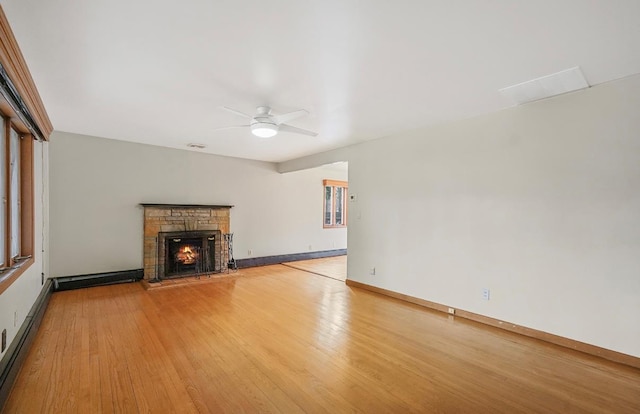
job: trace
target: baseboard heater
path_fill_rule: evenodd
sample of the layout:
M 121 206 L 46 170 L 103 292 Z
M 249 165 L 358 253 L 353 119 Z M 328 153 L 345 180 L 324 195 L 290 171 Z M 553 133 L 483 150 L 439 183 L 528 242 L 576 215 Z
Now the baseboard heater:
M 250 258 L 240 259 L 236 259 L 237 268 L 244 268 L 262 266 L 277 264 L 296 261 L 313 259 L 346 255 L 347 253 L 347 249 L 336 249 L 332 250 L 298 253 Z
M 133 282 L 139 281 L 143 279 L 143 269 L 135 269 L 133 270 L 119 271 L 113 272 L 101 273 L 53 278 L 53 287 L 54 291 L 60 291 L 99 286 Z

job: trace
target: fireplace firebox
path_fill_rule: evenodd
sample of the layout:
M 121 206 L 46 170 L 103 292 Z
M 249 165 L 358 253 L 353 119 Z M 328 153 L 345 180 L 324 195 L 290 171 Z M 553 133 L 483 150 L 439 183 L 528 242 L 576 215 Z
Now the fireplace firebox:
M 186 231 L 184 232 L 173 232 L 159 233 L 159 248 L 158 257 L 160 257 L 158 273 L 162 278 L 172 278 L 221 272 L 221 258 L 222 242 L 221 231 Z

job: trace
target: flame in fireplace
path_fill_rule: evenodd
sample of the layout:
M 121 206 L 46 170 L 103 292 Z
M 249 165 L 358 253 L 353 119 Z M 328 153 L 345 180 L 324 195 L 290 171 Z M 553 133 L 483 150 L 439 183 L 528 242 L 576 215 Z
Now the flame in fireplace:
M 187 245 L 180 248 L 180 250 L 176 253 L 175 258 L 176 261 L 185 265 L 190 265 L 195 263 L 197 258 L 197 253 L 192 250 L 191 246 Z

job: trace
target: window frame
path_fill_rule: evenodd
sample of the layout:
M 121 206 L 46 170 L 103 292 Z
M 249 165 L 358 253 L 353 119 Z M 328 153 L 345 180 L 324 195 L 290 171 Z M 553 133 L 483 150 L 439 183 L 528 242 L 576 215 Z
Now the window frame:
M 18 217 L 19 225 L 19 253 L 15 258 L 10 258 L 11 210 L 11 200 L 7 198 L 4 211 L 5 227 L 0 237 L 5 237 L 5 257 L 3 267 L 5 268 L 0 274 L 0 295 L 35 262 L 35 223 L 34 140 L 47 141 L 53 130 L 52 125 L 20 49 L 2 7 L 0 5 L 0 116 L 5 120 L 1 126 L 0 145 L 6 145 L 7 150 L 0 164 L 0 168 L 5 168 L 5 195 L 11 191 L 9 170 L 10 156 L 8 150 L 10 130 L 13 128 L 19 135 L 19 176 L 17 190 L 19 197 Z
M 5 151 L 5 157 L 0 162 L 0 168 L 4 168 L 5 176 L 5 194 L 0 194 L 0 202 L 4 202 L 4 232 L 0 236 L 4 238 L 4 262 L 0 268 L 0 293 L 4 292 L 7 288 L 35 262 L 34 254 L 35 248 L 34 243 L 35 239 L 34 230 L 34 187 L 33 136 L 25 131 L 26 127 L 15 122 L 15 118 L 8 114 L 5 107 L 0 102 L 0 115 L 4 119 L 0 136 L 0 145 L 4 145 Z M 19 196 L 16 204 L 12 199 L 12 186 L 10 174 L 11 146 L 11 130 L 19 135 L 19 142 L 18 179 L 14 194 Z M 19 230 L 18 237 L 18 246 L 19 250 L 16 255 L 12 255 L 12 228 L 15 224 L 11 217 L 17 205 L 18 210 L 17 214 Z
M 323 182 L 323 214 L 322 216 L 323 228 L 346 228 L 348 223 L 347 219 L 348 215 L 347 213 L 348 185 L 348 181 L 333 180 L 325 179 Z M 342 189 L 342 198 L 341 202 L 342 212 L 342 223 L 338 224 L 336 222 L 337 202 L 337 198 L 338 189 Z M 327 188 L 331 188 L 331 197 L 330 223 L 326 223 L 327 213 L 327 201 L 326 196 Z

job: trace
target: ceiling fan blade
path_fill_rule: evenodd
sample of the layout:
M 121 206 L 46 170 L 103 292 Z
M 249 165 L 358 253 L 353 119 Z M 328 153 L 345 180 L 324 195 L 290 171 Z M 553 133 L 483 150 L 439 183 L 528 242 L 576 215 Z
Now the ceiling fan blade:
M 222 106 L 221 108 L 226 110 L 237 115 L 250 119 L 253 119 L 253 116 L 247 114 L 236 110 L 225 106 Z
M 224 130 L 231 129 L 239 128 L 250 127 L 250 125 L 238 125 L 234 126 L 229 126 L 225 127 L 215 128 L 214 131 Z
M 290 125 L 284 124 L 280 124 L 279 126 L 279 130 L 282 131 L 289 132 L 306 135 L 314 137 L 318 135 L 318 133 L 299 128 Z
M 303 109 L 295 111 L 275 116 L 274 117 L 274 118 L 278 124 L 284 123 L 308 114 L 310 113 L 304 109 Z

